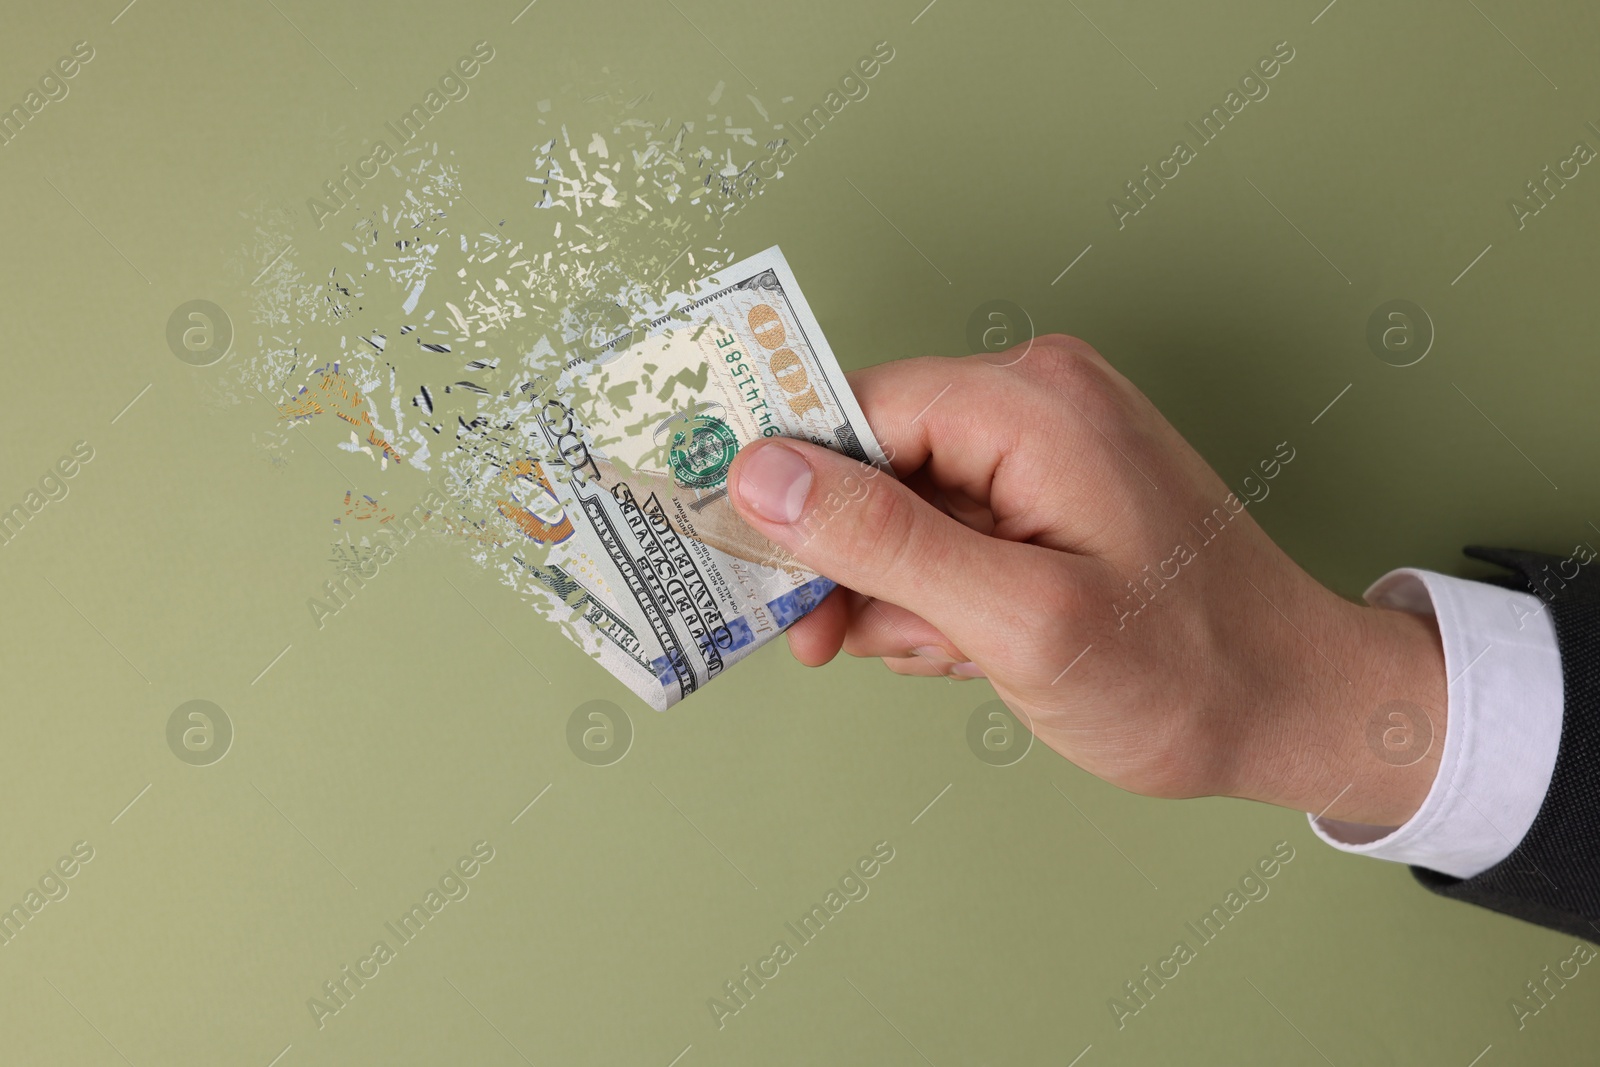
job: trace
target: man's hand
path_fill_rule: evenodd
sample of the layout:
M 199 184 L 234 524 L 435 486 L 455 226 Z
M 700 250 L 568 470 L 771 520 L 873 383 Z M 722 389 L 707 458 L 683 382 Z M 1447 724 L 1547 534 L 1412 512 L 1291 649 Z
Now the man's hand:
M 742 449 L 729 475 L 731 500 L 751 526 L 842 587 L 789 630 L 791 649 L 806 665 L 823 665 L 839 652 L 882 658 L 898 674 L 983 677 L 1041 740 L 1084 769 L 1131 791 L 1158 796 L 1230 795 L 1261 800 L 1354 822 L 1396 826 L 1415 812 L 1428 792 L 1443 742 L 1446 684 L 1442 649 L 1431 618 L 1355 605 L 1317 584 L 1269 539 L 1235 495 L 1137 389 L 1082 340 L 1052 335 L 1036 339 L 1026 354 L 905 360 L 853 373 L 850 382 L 900 481 L 831 451 L 790 439 L 769 439 Z M 1367 746 L 1367 724 L 1381 705 L 1398 699 L 1422 706 L 1436 726 L 1431 757 L 1406 768 L 1387 763 Z

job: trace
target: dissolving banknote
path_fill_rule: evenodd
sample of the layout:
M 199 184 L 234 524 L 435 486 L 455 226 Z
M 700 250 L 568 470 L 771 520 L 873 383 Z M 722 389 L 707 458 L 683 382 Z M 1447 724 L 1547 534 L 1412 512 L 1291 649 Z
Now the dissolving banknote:
M 740 448 L 763 436 L 800 437 L 888 471 L 887 462 L 780 250 L 774 247 L 723 269 L 694 288 L 685 302 L 639 329 L 602 345 L 596 358 L 570 362 L 555 381 L 536 382 L 531 433 L 537 458 L 524 473 L 543 505 L 533 519 L 545 551 L 526 567 L 559 599 L 554 613 L 574 640 L 655 709 L 663 710 L 701 688 L 815 607 L 835 584 L 800 567 L 792 557 L 742 522 L 726 495 L 729 466 Z M 627 427 L 585 424 L 583 396 L 621 387 L 630 391 Z M 657 391 L 635 388 L 639 382 L 668 384 Z

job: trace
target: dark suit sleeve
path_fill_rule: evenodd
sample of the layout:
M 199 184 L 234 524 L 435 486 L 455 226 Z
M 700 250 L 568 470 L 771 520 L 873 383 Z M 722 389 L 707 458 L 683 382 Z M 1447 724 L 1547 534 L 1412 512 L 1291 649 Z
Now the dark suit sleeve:
M 1593 941 L 1600 940 L 1600 559 L 1583 565 L 1541 553 L 1473 547 L 1466 550 L 1466 555 L 1505 567 L 1512 575 L 1496 583 L 1536 594 L 1545 602 L 1554 624 L 1561 659 L 1564 688 L 1563 726 L 1556 761 L 1546 798 L 1525 837 L 1503 861 L 1471 878 L 1461 879 L 1415 866 L 1412 872 L 1425 887 L 1441 895 L 1474 904 Z

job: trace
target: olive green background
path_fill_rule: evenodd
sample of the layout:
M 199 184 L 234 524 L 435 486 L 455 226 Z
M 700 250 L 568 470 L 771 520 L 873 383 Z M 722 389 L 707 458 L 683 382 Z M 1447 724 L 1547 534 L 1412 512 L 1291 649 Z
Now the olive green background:
M 0 27 L 0 101 L 9 107 L 80 38 L 97 56 L 0 156 L 0 311 L 7 343 L 0 504 L 15 504 L 78 439 L 96 456 L 0 555 L 0 902 L 9 908 L 77 840 L 96 855 L 0 954 L 0 1062 L 24 1064 L 982 1064 L 1559 1064 L 1592 1062 L 1600 979 L 1587 969 L 1520 1032 L 1507 1001 L 1572 950 L 1572 939 L 1425 894 L 1402 867 L 1344 856 L 1315 841 L 1302 815 L 1234 801 L 1146 801 L 1097 782 L 1039 745 L 1009 768 L 980 762 L 965 739 L 987 685 L 901 679 L 868 662 L 805 671 L 774 646 L 671 713 L 656 716 L 461 555 L 430 543 L 405 553 L 320 632 L 304 606 L 327 578 L 332 505 L 373 468 L 304 439 L 279 466 L 257 444 L 273 413 L 209 399 L 228 365 L 188 367 L 166 347 L 167 316 L 188 299 L 215 300 L 239 330 L 229 361 L 252 359 L 251 212 L 279 204 L 299 241 L 319 240 L 302 203 L 480 38 L 498 55 L 427 131 L 456 154 L 475 202 L 530 228 L 534 104 L 574 85 L 653 90 L 658 113 L 705 113 L 712 86 L 810 105 L 881 39 L 897 56 L 725 233 L 741 253 L 780 243 L 845 366 L 967 349 L 968 315 L 991 298 L 1022 306 L 1036 329 L 1086 337 L 1151 397 L 1233 485 L 1284 439 L 1298 451 L 1254 514 L 1315 575 L 1352 597 L 1386 569 L 1407 563 L 1466 573 L 1457 550 L 1469 541 L 1566 551 L 1596 534 L 1595 297 L 1600 178 L 1587 167 L 1520 231 L 1506 201 L 1600 122 L 1600 15 L 1580 2 L 1031 3 L 536 2 L 403 3 L 109 1 L 8 7 Z M 1270 889 L 1119 1032 L 1106 1005 L 1281 840 L 1296 850 Z M 1297 55 L 1220 137 L 1119 231 L 1106 203 L 1284 39 Z M 719 1031 L 706 1006 L 876 842 L 896 856 L 827 929 Z M 497 857 L 321 1030 L 306 1005 L 480 839 Z M 1394 297 L 1423 305 L 1438 334 L 1425 360 L 1396 369 L 1367 348 L 1368 315 Z M 187 699 L 216 701 L 237 733 L 220 763 L 190 767 L 167 748 L 167 718 Z M 568 750 L 568 717 L 596 698 L 625 708 L 636 736 L 621 762 L 591 767 Z

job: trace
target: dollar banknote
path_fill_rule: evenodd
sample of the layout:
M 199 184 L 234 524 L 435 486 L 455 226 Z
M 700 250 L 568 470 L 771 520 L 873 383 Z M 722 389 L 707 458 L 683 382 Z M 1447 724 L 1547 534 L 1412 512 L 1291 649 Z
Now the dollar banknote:
M 593 358 L 572 361 L 555 379 L 539 382 L 531 405 L 537 456 L 520 473 L 532 489 L 517 517 L 543 551 L 525 565 L 556 598 L 554 612 L 569 636 L 646 702 L 662 711 L 710 683 L 815 607 L 835 585 L 808 570 L 741 520 L 728 501 L 728 470 L 739 449 L 764 436 L 801 437 L 887 471 L 887 462 L 780 250 L 774 247 L 723 269 L 696 287 L 671 309 L 600 345 Z M 610 403 L 585 403 L 603 393 Z

